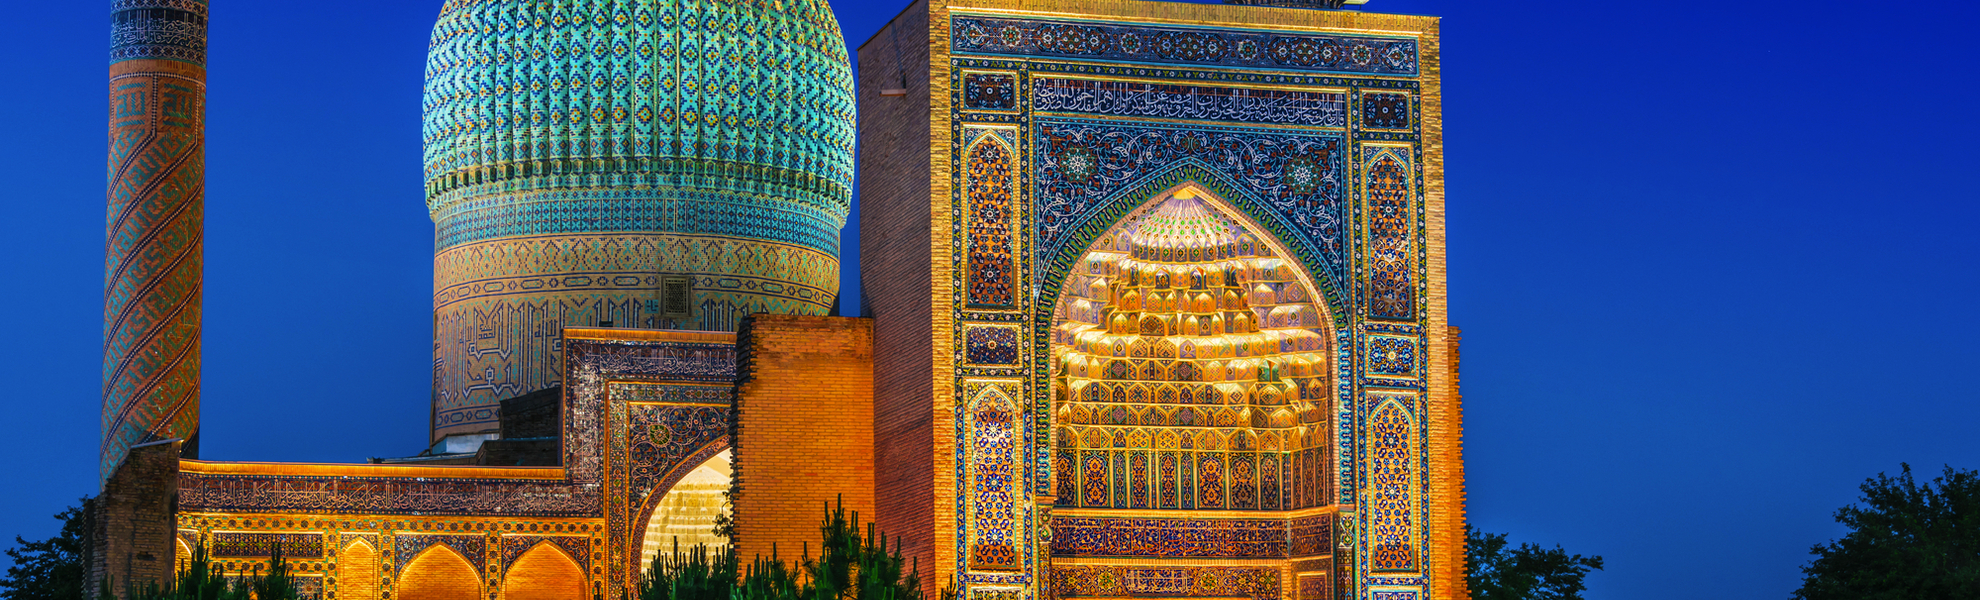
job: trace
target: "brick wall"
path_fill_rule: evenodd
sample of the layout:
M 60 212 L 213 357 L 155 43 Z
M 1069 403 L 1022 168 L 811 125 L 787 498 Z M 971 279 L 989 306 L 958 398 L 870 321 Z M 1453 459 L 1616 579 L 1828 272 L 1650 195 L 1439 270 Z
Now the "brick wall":
M 336 558 L 335 583 L 336 598 L 343 600 L 371 600 L 380 598 L 380 580 L 378 554 L 375 548 L 362 541 L 354 541 L 343 549 Z
M 588 595 L 585 575 L 575 562 L 551 545 L 542 544 L 526 552 L 504 575 L 501 592 L 502 600 L 566 600 L 581 599 Z
M 172 582 L 177 548 L 176 526 L 178 468 L 182 441 L 174 441 L 133 447 L 109 478 L 95 504 L 97 512 L 92 534 L 94 549 L 87 586 L 92 598 L 104 576 L 109 576 L 114 590 L 120 598 L 130 598 L 129 591 L 150 581 L 166 587 Z
M 397 584 L 398 593 L 394 596 L 399 600 L 459 600 L 478 599 L 481 595 L 482 586 L 477 572 L 467 560 L 444 545 L 434 545 L 421 553 L 404 569 Z
M 770 556 L 773 543 L 780 558 L 793 559 L 807 544 L 814 556 L 821 540 L 819 530 L 824 503 L 842 499 L 846 510 L 859 512 L 863 522 L 871 522 L 874 511 L 873 350 L 873 320 L 858 318 L 759 314 L 747 318 L 738 335 L 738 382 L 732 434 L 737 555 L 746 563 L 757 555 Z
M 935 566 L 934 423 L 932 392 L 932 293 L 949 293 L 946 286 L 933 286 L 930 130 L 928 4 L 917 0 L 858 49 L 858 107 L 861 120 L 858 163 L 861 210 L 861 264 L 865 302 L 874 317 L 873 419 L 877 517 L 880 527 L 900 541 L 904 555 L 918 560 L 931 594 L 938 583 L 931 575 Z M 900 88 L 905 77 L 905 96 L 880 96 L 884 88 Z

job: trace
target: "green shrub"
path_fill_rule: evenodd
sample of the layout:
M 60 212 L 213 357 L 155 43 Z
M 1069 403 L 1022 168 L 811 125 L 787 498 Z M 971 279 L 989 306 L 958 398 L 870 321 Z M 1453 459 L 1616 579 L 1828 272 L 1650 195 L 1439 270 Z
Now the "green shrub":
M 676 545 L 674 552 L 657 555 L 640 582 L 640 600 L 922 600 L 918 564 L 908 565 L 899 552 L 898 543 L 890 554 L 885 536 L 868 523 L 864 536 L 859 533 L 858 514 L 845 512 L 842 501 L 837 506 L 827 505 L 821 528 L 821 554 L 815 559 L 808 555 L 808 544 L 794 568 L 778 557 L 774 545 L 770 557 L 756 556 L 746 569 L 741 569 L 731 546 L 712 549 L 700 545 L 684 552 Z

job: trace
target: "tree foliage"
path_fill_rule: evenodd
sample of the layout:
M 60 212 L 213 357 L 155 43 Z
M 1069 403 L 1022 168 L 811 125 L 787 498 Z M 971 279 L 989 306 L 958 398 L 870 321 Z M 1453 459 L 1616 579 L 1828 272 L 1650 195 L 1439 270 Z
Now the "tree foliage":
M 1835 520 L 1850 529 L 1843 538 L 1810 548 L 1815 558 L 1802 568 L 1805 582 L 1793 597 L 1801 600 L 1864 599 L 1980 598 L 1980 472 L 1944 467 L 1943 474 L 1923 486 L 1916 481 L 1908 464 L 1903 464 L 1901 473 L 1895 477 L 1880 473 L 1861 484 L 1861 503 L 1843 507 L 1835 512 Z
M 6 549 L 6 554 L 12 561 L 4 579 L 0 579 L 0 600 L 83 600 L 87 597 L 85 585 L 91 549 L 89 541 L 92 527 L 89 516 L 93 512 L 94 500 L 85 497 L 79 503 L 81 507 L 68 507 L 54 517 L 63 523 L 58 534 L 46 540 L 28 541 L 16 535 L 16 548 Z
M 1469 565 L 1468 584 L 1473 600 L 1580 600 L 1586 588 L 1583 581 L 1590 570 L 1603 570 L 1603 559 L 1599 556 L 1584 557 L 1577 554 L 1571 555 L 1559 546 L 1549 550 L 1527 542 L 1511 549 L 1506 534 L 1482 533 L 1467 525 L 1467 558 Z
M 683 552 L 677 545 L 673 553 L 657 555 L 640 583 L 640 600 L 922 600 L 918 568 L 909 567 L 896 547 L 890 554 L 885 536 L 868 523 L 864 536 L 859 533 L 858 514 L 845 512 L 842 504 L 828 507 L 821 528 L 820 556 L 813 558 L 806 549 L 794 566 L 777 557 L 774 549 L 771 557 L 758 556 L 739 574 L 739 561 L 728 546 L 711 549 L 699 546 Z
M 299 600 L 294 577 L 283 556 L 280 544 L 275 544 L 268 567 L 264 572 L 254 575 L 237 577 L 230 579 L 214 568 L 207 551 L 204 547 L 194 549 L 186 567 L 178 572 L 172 587 L 166 588 L 148 582 L 130 596 L 135 600 Z M 102 594 L 105 600 L 109 596 L 107 588 Z

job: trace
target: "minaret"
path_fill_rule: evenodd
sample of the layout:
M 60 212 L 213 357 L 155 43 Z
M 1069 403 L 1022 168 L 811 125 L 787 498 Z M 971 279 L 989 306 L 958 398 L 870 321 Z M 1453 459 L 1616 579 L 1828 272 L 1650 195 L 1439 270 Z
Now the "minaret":
M 205 0 L 113 0 L 109 73 L 109 138 L 106 231 L 101 477 L 107 480 L 135 444 L 185 438 L 188 454 L 196 452 L 194 437 L 198 433 L 203 260 L 205 60 L 208 6 Z

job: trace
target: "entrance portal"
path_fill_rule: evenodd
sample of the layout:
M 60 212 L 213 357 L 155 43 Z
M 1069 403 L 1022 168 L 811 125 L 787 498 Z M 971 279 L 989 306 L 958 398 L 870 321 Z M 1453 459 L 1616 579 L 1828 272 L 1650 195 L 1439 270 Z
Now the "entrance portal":
M 1331 554 L 1331 546 L 1297 548 L 1287 543 L 1296 519 L 1334 511 L 1330 334 L 1309 277 L 1274 240 L 1194 183 L 1184 183 L 1156 197 L 1097 239 L 1066 282 L 1052 330 L 1056 506 L 1053 512 L 1053 587 L 1078 594 L 1281 597 L 1295 577 L 1294 561 L 1310 564 Z

